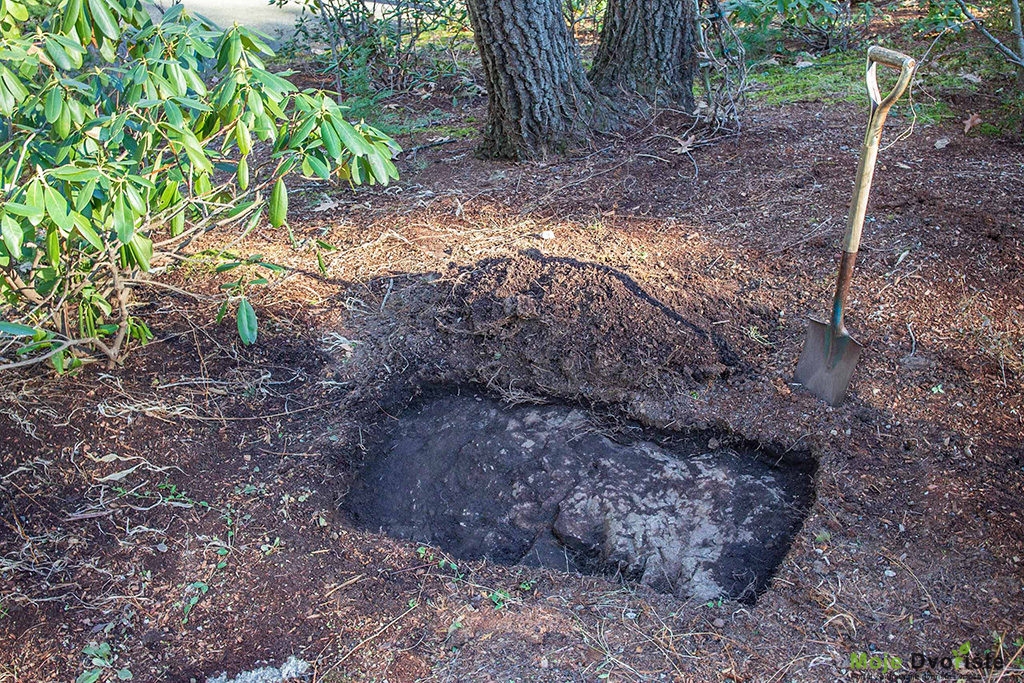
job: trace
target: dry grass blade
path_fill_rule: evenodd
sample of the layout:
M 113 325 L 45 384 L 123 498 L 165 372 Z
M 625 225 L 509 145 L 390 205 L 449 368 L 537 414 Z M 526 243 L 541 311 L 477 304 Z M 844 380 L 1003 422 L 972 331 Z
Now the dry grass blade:
M 322 672 L 316 672 L 314 675 L 314 683 L 318 680 L 323 679 L 363 647 L 377 638 L 417 608 L 419 604 L 414 604 L 375 632 L 361 641 L 353 647 L 343 656 Z

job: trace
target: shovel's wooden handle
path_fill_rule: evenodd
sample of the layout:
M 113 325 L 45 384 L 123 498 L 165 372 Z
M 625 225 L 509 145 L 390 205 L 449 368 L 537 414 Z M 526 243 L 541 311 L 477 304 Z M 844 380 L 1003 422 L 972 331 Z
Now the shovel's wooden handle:
M 861 150 L 861 154 L 843 247 L 844 251 L 854 253 L 858 251 L 882 129 L 889 110 L 896 101 L 904 92 L 912 79 L 917 62 L 912 58 L 895 51 L 873 45 L 868 51 L 866 78 L 868 92 L 871 103 L 870 115 L 867 130 Z M 894 88 L 883 98 L 878 88 L 876 72 L 878 62 L 900 70 L 900 75 Z
M 858 251 L 883 126 L 889 110 L 905 91 L 914 75 L 916 61 L 911 57 L 889 49 L 873 46 L 868 49 L 866 79 L 871 106 L 867 129 L 862 147 L 843 245 L 843 261 L 840 270 L 834 299 L 831 325 L 834 331 L 844 331 L 843 314 L 853 272 L 854 257 Z M 878 63 L 901 70 L 897 82 L 891 91 L 883 98 L 878 88 L 876 71 Z
M 848 335 L 844 321 L 844 311 L 851 284 L 857 253 L 844 251 L 841 258 L 837 281 L 837 285 L 832 307 L 830 322 L 833 334 Z

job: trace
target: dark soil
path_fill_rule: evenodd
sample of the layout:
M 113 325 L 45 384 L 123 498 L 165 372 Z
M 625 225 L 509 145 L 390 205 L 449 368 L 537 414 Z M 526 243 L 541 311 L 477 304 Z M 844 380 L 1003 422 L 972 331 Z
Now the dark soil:
M 630 390 L 659 383 L 676 392 L 725 376 L 740 362 L 700 310 L 682 312 L 664 305 L 625 273 L 602 264 L 583 262 L 573 258 L 547 256 L 537 250 L 528 250 L 521 256 L 481 262 L 452 274 L 452 292 L 443 303 L 439 326 L 445 333 L 472 335 L 479 372 L 501 368 L 494 382 L 503 387 L 519 382 L 546 387 L 546 392 L 613 402 Z M 593 391 L 613 392 L 594 396 Z
M 517 165 L 478 161 L 471 140 L 421 149 L 400 159 L 401 182 L 385 189 L 308 185 L 296 195 L 295 249 L 281 235 L 255 232 L 231 249 L 284 264 L 288 273 L 248 292 L 260 318 L 259 342 L 243 348 L 230 321 L 215 325 L 221 280 L 209 262 L 186 264 L 161 279 L 190 293 L 144 289 L 134 312 L 150 321 L 158 339 L 112 370 L 96 366 L 62 379 L 34 373 L 5 377 L 0 398 L 0 681 L 69 681 L 96 666 L 82 648 L 105 641 L 113 651 L 104 682 L 123 666 L 139 681 L 189 681 L 302 656 L 322 681 L 529 680 L 827 681 L 845 677 L 854 652 L 945 655 L 969 642 L 972 653 L 1019 654 L 1024 608 L 1024 447 L 1024 221 L 1020 209 L 1024 150 L 1018 142 L 964 133 L 959 121 L 917 128 L 896 143 L 899 113 L 889 121 L 853 291 L 847 324 L 866 346 L 845 403 L 833 409 L 789 383 L 804 338 L 804 316 L 827 311 L 865 113 L 862 105 L 804 102 L 750 113 L 743 135 L 672 152 L 690 124 L 669 114 L 576 158 Z M 438 386 L 467 387 L 494 400 L 571 405 L 604 424 L 683 437 L 705 430 L 775 453 L 809 452 L 817 462 L 814 503 L 757 604 L 681 599 L 640 583 L 529 566 L 467 560 L 351 525 L 340 507 L 382 433 Z M 453 109 L 444 94 L 398 102 L 413 112 L 442 108 L 453 121 L 483 117 L 482 99 Z M 213 234 L 195 248 L 227 246 L 235 234 Z M 430 142 L 414 135 L 405 148 Z
M 384 429 L 384 442 L 374 448 L 343 504 L 359 526 L 439 547 L 457 560 L 488 560 L 574 572 L 599 573 L 635 580 L 683 598 L 752 600 L 764 587 L 785 554 L 811 500 L 810 464 L 806 458 L 721 447 L 721 439 L 709 434 L 691 435 L 662 446 L 620 431 L 614 441 L 583 411 L 554 406 L 506 407 L 494 400 L 468 395 L 435 398 L 409 411 Z

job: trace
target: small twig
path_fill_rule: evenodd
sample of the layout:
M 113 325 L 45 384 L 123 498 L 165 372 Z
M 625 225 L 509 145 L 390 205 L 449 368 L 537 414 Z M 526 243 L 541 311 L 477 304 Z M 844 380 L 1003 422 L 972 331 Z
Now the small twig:
M 155 280 L 147 280 L 129 279 L 123 281 L 123 285 L 128 286 L 134 286 L 147 287 L 149 286 L 161 288 L 199 300 L 217 301 L 217 298 L 207 295 L 195 293 L 166 283 Z
M 394 282 L 394 278 L 390 278 L 388 286 L 386 291 L 382 299 L 380 306 L 380 312 L 383 312 L 386 305 L 387 301 L 391 294 L 393 289 Z
M 1000 683 L 1008 672 L 1013 664 L 1024 650 L 1024 645 L 1021 645 L 1013 656 L 1008 659 L 995 682 L 996 683 Z
M 1015 65 L 1020 69 L 1024 69 L 1024 55 L 1018 55 L 1005 45 L 985 27 L 984 22 L 973 15 L 964 0 L 956 0 L 963 13 L 968 19 L 968 22 L 974 25 L 996 48 L 1009 62 Z M 1020 30 L 1019 23 L 1014 30 Z
M 329 590 L 329 591 L 322 596 L 326 599 L 339 590 L 358 582 L 364 578 L 365 578 L 365 574 L 359 574 L 342 583 Z
M 63 342 L 60 345 L 41 356 L 36 356 L 20 361 L 0 365 L 0 372 L 34 365 L 43 362 L 56 355 L 72 347 L 90 345 L 98 345 L 102 344 L 97 338 L 88 338 L 80 340 L 71 340 Z
M 775 249 L 773 253 L 780 253 L 807 242 L 820 234 L 832 221 L 832 216 L 831 215 L 810 230 L 803 236 L 795 241 L 789 242 Z
M 534 202 L 523 209 L 521 213 L 525 213 L 534 209 L 540 206 L 546 201 L 570 188 L 587 182 L 597 177 L 614 171 L 630 162 L 632 158 L 627 158 L 626 160 L 608 168 L 588 175 L 584 177 L 562 185 L 546 194 Z
M 777 678 L 781 679 L 797 662 L 815 657 L 818 655 L 811 654 L 797 657 L 786 663 L 776 671 L 768 681 L 768 683 L 773 683 Z
M 890 555 L 887 553 L 882 553 L 886 558 L 896 563 L 906 570 L 915 581 L 921 590 L 930 605 L 932 613 L 937 615 L 939 610 L 931 595 L 917 576 L 904 562 L 897 557 Z
M 311 410 L 318 409 L 325 407 L 328 403 L 320 403 L 293 410 L 263 415 L 259 415 L 236 417 L 209 417 L 197 415 L 186 418 L 195 420 L 216 422 L 235 421 L 262 420 L 279 417 L 284 417 Z
M 360 642 L 330 667 L 316 678 L 322 679 L 350 657 L 362 647 L 378 637 L 395 624 L 418 607 L 418 603 L 410 607 L 391 621 Z
M 108 516 L 116 512 L 116 509 L 108 509 L 106 510 L 70 514 L 65 517 L 65 521 L 78 521 L 103 517 Z
M 667 159 L 651 154 L 643 153 L 637 153 L 636 156 L 641 157 L 649 158 L 666 163 L 671 163 L 671 161 Z
M 445 139 L 439 140 L 415 146 L 403 151 L 402 154 L 408 156 L 414 156 L 418 151 L 448 144 L 459 141 L 459 138 L 447 138 Z
M 130 290 L 126 289 L 122 283 L 120 267 L 115 256 L 115 251 L 112 247 L 108 252 L 109 262 L 112 278 L 114 293 L 116 294 L 121 318 L 115 338 L 110 348 L 105 350 L 109 358 L 110 368 L 115 365 L 128 331 L 129 323 L 129 317 L 127 306 Z

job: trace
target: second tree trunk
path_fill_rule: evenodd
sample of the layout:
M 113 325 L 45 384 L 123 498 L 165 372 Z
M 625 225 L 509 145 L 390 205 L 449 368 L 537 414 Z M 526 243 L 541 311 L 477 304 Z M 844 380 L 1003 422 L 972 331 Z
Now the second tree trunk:
M 590 78 L 599 90 L 610 97 L 630 99 L 638 96 L 647 100 L 673 104 L 691 112 L 693 106 L 693 78 L 696 65 L 696 0 L 608 0 L 600 42 Z
M 613 118 L 602 98 L 589 83 L 580 62 L 575 41 L 569 32 L 561 11 L 561 0 L 468 0 L 467 5 L 486 80 L 489 107 L 488 118 L 480 151 L 484 156 L 513 159 L 533 158 L 561 152 L 588 137 L 592 131 L 606 128 Z

